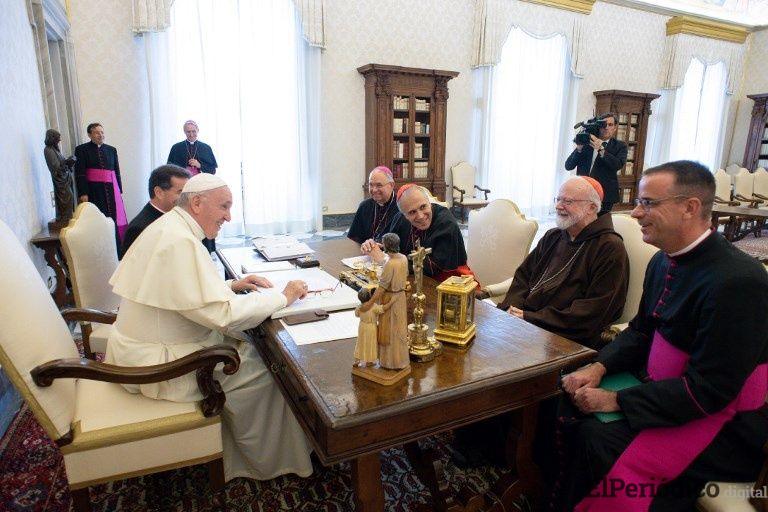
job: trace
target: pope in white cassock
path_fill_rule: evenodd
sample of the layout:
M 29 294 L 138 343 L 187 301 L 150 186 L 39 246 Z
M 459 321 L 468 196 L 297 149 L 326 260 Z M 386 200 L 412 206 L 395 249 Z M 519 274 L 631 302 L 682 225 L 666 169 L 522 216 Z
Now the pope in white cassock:
M 122 298 L 118 315 L 109 339 L 106 362 L 129 366 L 143 366 L 169 362 L 211 345 L 226 343 L 237 348 L 241 361 L 239 371 L 228 377 L 218 370 L 215 374 L 227 396 L 222 416 L 225 478 L 247 477 L 262 480 L 290 472 L 305 477 L 312 473 L 309 445 L 300 427 L 252 344 L 246 341 L 242 331 L 256 326 L 276 311 L 306 295 L 307 287 L 303 281 L 291 281 L 280 294 L 236 294 L 237 291 L 273 286 L 264 277 L 250 276 L 238 281 L 223 281 L 202 242 L 203 237 L 214 239 L 223 223 L 229 221 L 232 195 L 224 180 L 210 174 L 199 174 L 190 179 L 184 187 L 177 206 L 147 227 L 127 252 L 110 281 L 116 294 Z M 192 374 L 156 384 L 124 385 L 129 391 L 153 398 L 182 402 L 203 400 Z

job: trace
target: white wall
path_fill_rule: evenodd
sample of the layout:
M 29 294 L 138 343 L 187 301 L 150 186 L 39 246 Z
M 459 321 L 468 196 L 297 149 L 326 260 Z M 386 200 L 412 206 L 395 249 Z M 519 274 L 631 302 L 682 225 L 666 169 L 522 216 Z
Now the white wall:
M 749 48 L 744 68 L 744 76 L 741 91 L 737 98 L 738 103 L 735 126 L 728 156 L 726 163 L 734 163 L 742 164 L 751 115 L 754 102 L 745 95 L 752 94 L 768 93 L 768 74 L 765 67 L 768 62 L 768 30 L 763 30 L 750 36 Z
M 89 122 L 100 122 L 104 127 L 107 143 L 117 148 L 123 186 L 123 198 L 129 220 L 134 217 L 147 201 L 146 183 L 150 172 L 149 105 L 144 41 L 142 37 L 135 37 L 131 31 L 132 2 L 123 0 L 70 0 L 70 18 L 74 43 L 83 122 L 81 143 L 88 140 L 85 128 Z
M 0 68 L 3 78 L 0 93 L 0 150 L 3 162 L 0 172 L 0 219 L 7 223 L 23 244 L 27 244 L 27 250 L 41 274 L 46 277 L 50 275 L 42 256 L 42 251 L 36 249 L 27 243 L 30 238 L 39 232 L 48 221 L 53 219 L 55 214 L 51 199 L 52 183 L 43 155 L 44 141 L 46 127 L 32 29 L 29 22 L 25 0 L 9 0 L 3 3 L 3 14 L 0 18 Z

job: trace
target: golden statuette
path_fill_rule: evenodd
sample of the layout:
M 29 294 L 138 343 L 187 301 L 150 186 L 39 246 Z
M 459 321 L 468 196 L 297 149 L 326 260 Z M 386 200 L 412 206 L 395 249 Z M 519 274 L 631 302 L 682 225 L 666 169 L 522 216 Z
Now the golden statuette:
M 433 338 L 428 335 L 429 328 L 423 321 L 426 298 L 423 292 L 423 266 L 426 256 L 432 252 L 432 248 L 424 248 L 417 244 L 416 248 L 408 257 L 413 263 L 415 291 L 411 296 L 415 305 L 413 310 L 414 322 L 408 325 L 409 347 L 410 359 L 419 362 L 425 362 L 433 360 L 442 350 L 442 345 Z

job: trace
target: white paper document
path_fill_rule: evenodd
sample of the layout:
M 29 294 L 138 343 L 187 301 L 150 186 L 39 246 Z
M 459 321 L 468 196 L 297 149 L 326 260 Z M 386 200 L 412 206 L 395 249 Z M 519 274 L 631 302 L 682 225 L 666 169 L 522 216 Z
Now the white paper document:
M 287 270 L 270 272 L 267 277 L 273 284 L 274 288 L 259 288 L 259 293 L 281 293 L 287 283 L 292 280 L 302 280 L 306 282 L 310 291 L 316 293 L 310 293 L 303 299 L 298 300 L 289 306 L 278 311 L 271 316 L 275 319 L 289 315 L 315 309 L 323 309 L 327 312 L 356 308 L 360 303 L 357 297 L 357 292 L 320 268 L 315 268 Z
M 341 260 L 344 265 L 350 268 L 356 269 L 361 268 L 371 262 L 370 256 L 366 255 L 357 256 L 353 257 L 345 258 Z
M 320 321 L 301 324 L 291 326 L 282 321 L 281 322 L 296 344 L 301 345 L 330 341 L 339 339 L 356 338 L 358 333 L 359 319 L 355 316 L 354 311 L 345 311 L 330 314 L 328 318 Z
M 254 238 L 252 241 L 257 250 L 269 261 L 278 261 L 296 258 L 314 253 L 313 249 L 293 236 L 284 235 L 271 237 Z

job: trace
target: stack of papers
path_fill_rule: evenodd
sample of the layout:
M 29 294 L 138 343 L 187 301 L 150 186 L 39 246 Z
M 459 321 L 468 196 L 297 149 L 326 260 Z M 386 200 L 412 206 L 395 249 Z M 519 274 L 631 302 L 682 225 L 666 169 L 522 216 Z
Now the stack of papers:
M 339 339 L 356 338 L 358 334 L 359 319 L 355 316 L 354 311 L 342 311 L 344 312 L 333 313 L 329 315 L 328 319 L 315 322 L 293 325 L 288 325 L 281 321 L 282 324 L 297 345 L 303 345 L 330 341 Z
M 282 235 L 280 236 L 253 238 L 253 243 L 256 248 L 264 257 L 267 261 L 278 261 L 294 259 L 314 253 L 314 250 L 304 243 L 299 241 L 295 237 Z
M 264 261 L 259 262 L 247 263 L 242 264 L 242 268 L 241 268 L 243 275 L 247 274 L 271 272 L 273 271 L 290 270 L 296 268 L 293 264 L 287 261 L 276 261 L 272 262 Z

